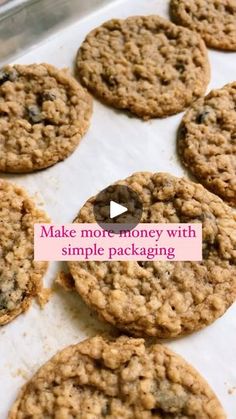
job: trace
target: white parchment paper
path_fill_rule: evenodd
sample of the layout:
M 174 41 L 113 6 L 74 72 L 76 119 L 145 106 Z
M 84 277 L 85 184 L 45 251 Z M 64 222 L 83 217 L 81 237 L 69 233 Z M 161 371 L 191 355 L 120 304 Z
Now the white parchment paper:
M 183 114 L 164 119 L 145 122 L 129 117 L 125 113 L 114 110 L 94 100 L 94 112 L 90 129 L 78 148 L 68 159 L 44 171 L 27 175 L 0 175 L 25 187 L 38 203 L 45 208 L 55 223 L 71 222 L 81 206 L 88 198 L 114 181 L 124 178 L 136 171 L 167 171 L 178 176 L 186 174 L 177 158 L 175 148 L 176 130 Z M 78 342 L 87 336 L 93 335 L 104 329 L 105 325 L 97 320 L 85 306 L 77 295 L 67 294 L 62 291 L 56 291 L 43 311 L 34 303 L 28 312 L 0 330 L 0 418 L 4 419 L 22 384 L 47 360 L 58 350 L 70 344 Z M 224 406 L 229 419 L 236 419 L 236 304 L 234 304 L 223 317 L 202 331 L 181 339 L 165 342 L 199 370 L 213 388 Z M 64 29 L 42 44 L 36 45 L 32 50 L 19 58 L 16 62 L 26 64 L 34 62 L 48 62 L 59 67 L 69 67 L 73 69 L 75 55 L 79 45 L 90 30 L 109 18 L 146 14 L 159 14 L 164 17 L 168 17 L 168 0 L 119 0 Z M 236 54 L 213 51 L 209 51 L 211 70 L 211 81 L 208 89 L 220 87 L 236 78 Z M 52 263 L 45 279 L 47 286 L 52 283 L 61 264 Z

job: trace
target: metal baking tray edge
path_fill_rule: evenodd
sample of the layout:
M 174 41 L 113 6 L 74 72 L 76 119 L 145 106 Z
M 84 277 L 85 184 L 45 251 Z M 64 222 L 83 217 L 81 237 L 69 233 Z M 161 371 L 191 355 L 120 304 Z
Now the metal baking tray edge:
M 8 9 L 1 14 L 1 7 L 0 10 L 0 65 L 11 61 L 22 53 L 22 51 L 26 52 L 30 47 L 48 37 L 60 29 L 86 15 L 96 11 L 102 7 L 117 1 L 117 0 L 31 0 L 26 2 L 24 1 L 12 8 Z

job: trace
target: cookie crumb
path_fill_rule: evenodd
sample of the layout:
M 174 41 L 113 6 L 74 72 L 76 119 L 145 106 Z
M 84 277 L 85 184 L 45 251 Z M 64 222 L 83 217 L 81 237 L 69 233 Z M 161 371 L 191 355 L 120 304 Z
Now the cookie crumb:
M 48 302 L 53 292 L 51 288 L 43 288 L 40 292 L 37 297 L 37 301 L 40 307 L 40 308 L 44 308 L 45 306 Z
M 236 386 L 234 386 L 228 389 L 228 393 L 229 395 L 233 395 L 236 391 Z
M 71 274 L 63 271 L 59 271 L 55 280 L 55 283 L 58 284 L 64 288 L 64 290 L 69 291 L 70 291 L 74 290 L 75 286 L 74 280 Z
M 18 368 L 12 375 L 15 379 L 15 377 L 19 377 L 23 379 L 24 380 L 28 380 L 29 378 L 29 374 L 24 370 L 20 368 Z

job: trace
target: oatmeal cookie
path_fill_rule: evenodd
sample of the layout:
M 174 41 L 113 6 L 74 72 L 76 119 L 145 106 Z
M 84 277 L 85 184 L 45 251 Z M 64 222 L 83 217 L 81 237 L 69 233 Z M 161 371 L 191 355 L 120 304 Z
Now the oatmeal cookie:
M 231 51 L 236 51 L 236 0 L 171 0 L 170 7 L 170 14 L 175 22 L 198 32 L 205 41 L 208 46 L 213 48 Z
M 68 157 L 75 149 L 88 128 L 92 110 L 92 99 L 84 89 L 64 70 L 59 70 L 48 64 L 35 64 L 31 65 L 22 65 L 6 66 L 0 70 L 0 171 L 7 172 L 32 172 L 36 170 L 46 168 Z
M 220 403 L 207 383 L 190 364 L 166 347 L 159 344 L 147 346 L 143 339 L 134 339 L 123 336 L 117 339 L 105 338 L 97 336 L 78 344 L 66 348 L 47 362 L 23 388 L 9 415 L 9 419 L 52 418 L 100 419 L 105 418 L 145 419 L 152 418 L 160 419 L 164 418 L 219 419 L 227 419 Z
M 209 80 L 209 67 L 206 47 L 198 34 L 178 26 L 158 16 L 136 16 L 123 20 L 113 19 L 90 32 L 78 51 L 77 60 L 78 73 L 81 81 L 91 92 L 108 104 L 117 108 L 126 109 L 145 120 L 154 117 L 163 117 L 180 112 L 197 98 L 203 95 Z
M 91 261 L 87 262 L 69 261 L 69 268 L 74 280 L 74 288 L 82 297 L 84 301 L 104 319 L 122 330 L 138 336 L 150 335 L 165 338 L 181 336 L 205 327 L 221 316 L 236 299 L 236 216 L 232 209 L 219 198 L 209 192 L 201 185 L 168 174 L 160 173 L 153 174 L 140 172 L 118 183 L 126 185 L 139 194 L 140 199 L 143 203 L 143 213 L 141 222 L 148 223 L 202 223 L 203 245 L 203 260 L 199 262 L 151 261 L 139 262 L 135 261 L 109 262 Z M 74 222 L 87 223 L 96 222 L 94 218 L 93 209 L 95 196 L 86 202 Z
M 29 198 L 24 190 L 17 186 L 0 179 L 0 250 L 1 254 L 0 263 L 0 325 L 8 323 L 21 313 L 27 310 L 33 297 L 40 293 L 42 286 L 41 279 L 47 268 L 47 262 L 37 262 L 33 260 L 33 247 L 34 223 L 44 223 L 50 221 L 44 212 L 36 208 L 32 200 Z
M 236 82 L 225 86 L 221 89 L 211 91 L 206 97 L 195 102 L 185 114 L 180 127 L 178 135 L 178 150 L 181 159 L 195 177 L 210 190 L 218 195 L 230 204 L 236 207 Z

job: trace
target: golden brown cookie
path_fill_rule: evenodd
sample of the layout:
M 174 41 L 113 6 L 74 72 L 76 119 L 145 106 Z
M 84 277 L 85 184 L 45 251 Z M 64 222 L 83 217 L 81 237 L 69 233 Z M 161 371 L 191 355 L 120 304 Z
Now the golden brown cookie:
M 236 82 L 225 86 L 221 89 L 211 91 L 206 97 L 195 102 L 189 109 L 184 116 L 178 134 L 178 150 L 180 157 L 184 164 L 196 178 L 210 190 L 218 195 L 232 206 L 236 207 Z
M 30 65 L 22 65 L 6 66 L 0 70 L 0 171 L 7 172 L 32 172 L 36 170 L 46 168 L 68 157 L 75 149 L 88 128 L 92 110 L 92 99 L 84 89 L 64 70 L 60 70 L 48 64 L 34 64 Z
M 163 117 L 180 112 L 197 98 L 203 95 L 209 80 L 209 67 L 207 53 L 205 46 L 199 35 L 186 29 L 178 26 L 158 16 L 136 16 L 123 20 L 113 19 L 90 32 L 78 51 L 77 60 L 78 73 L 81 81 L 91 92 L 106 103 L 114 107 L 128 110 L 134 114 L 144 119 L 156 117 Z
M 171 0 L 170 7 L 171 16 L 175 22 L 190 29 L 197 31 L 205 41 L 208 46 L 213 48 L 232 51 L 236 51 L 236 0 Z
M 21 313 L 27 310 L 33 297 L 37 295 L 41 290 L 42 286 L 42 278 L 47 268 L 47 263 L 34 261 L 33 245 L 34 229 L 34 223 L 45 223 L 50 221 L 44 212 L 36 208 L 33 202 L 22 188 L 2 180 L 0 180 L 0 250 L 1 254 L 0 261 L 0 325 L 8 323 Z
M 9 415 L 9 419 L 26 419 L 30 418 L 65 419 L 71 418 L 82 419 L 147 419 L 151 418 L 162 419 L 166 418 L 175 419 L 183 418 L 188 419 L 226 419 L 226 416 L 217 398 L 205 380 L 198 374 L 196 370 L 168 348 L 158 344 L 149 346 L 141 339 L 134 339 L 123 336 L 117 339 L 107 339 L 97 336 L 81 343 L 67 348 L 60 352 L 44 365 L 23 388 Z
M 90 262 L 69 261 L 69 268 L 74 280 L 74 288 L 80 294 L 84 301 L 104 319 L 117 327 L 134 335 L 142 336 L 147 335 L 167 338 L 185 335 L 205 327 L 221 316 L 236 299 L 236 214 L 221 199 L 207 191 L 203 186 L 168 174 L 160 173 L 153 174 L 140 172 L 118 183 L 127 186 L 138 193 L 143 205 L 142 223 L 202 223 L 203 241 L 203 262 L 150 261 L 144 262 L 128 261 Z M 95 196 L 84 204 L 74 222 L 87 223 L 97 222 L 94 218 L 93 207 Z

